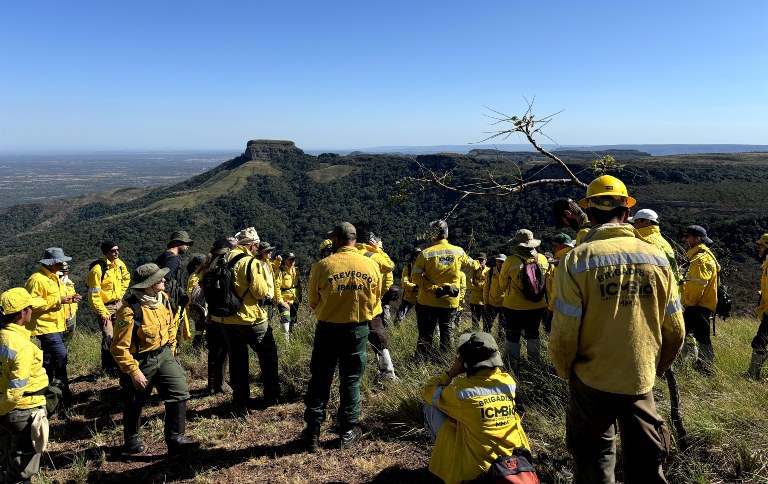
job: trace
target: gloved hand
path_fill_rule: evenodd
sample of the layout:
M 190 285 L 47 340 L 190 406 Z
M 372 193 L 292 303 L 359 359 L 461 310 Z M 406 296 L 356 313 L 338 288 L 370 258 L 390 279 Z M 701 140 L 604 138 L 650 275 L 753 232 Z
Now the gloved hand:
M 445 288 L 448 286 L 443 286 L 441 287 L 440 287 L 435 290 L 435 294 L 437 298 L 441 298 L 445 296 Z

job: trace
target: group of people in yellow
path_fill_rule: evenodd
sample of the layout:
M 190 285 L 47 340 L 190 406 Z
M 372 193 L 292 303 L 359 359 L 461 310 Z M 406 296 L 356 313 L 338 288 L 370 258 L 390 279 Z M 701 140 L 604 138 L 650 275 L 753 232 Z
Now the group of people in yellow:
M 434 331 L 440 329 L 440 353 L 458 352 L 451 367 L 424 385 L 425 426 L 435 445 L 428 469 L 447 483 L 470 481 L 484 475 L 494 461 L 531 447 L 515 410 L 516 383 L 511 373 L 520 370 L 523 338 L 528 362 L 534 367 L 541 364 L 540 326 L 543 322 L 551 361 L 559 376 L 568 381 L 570 391 L 565 440 L 572 455 L 574 483 L 614 482 L 616 422 L 621 433 L 625 482 L 665 482 L 662 466 L 670 442 L 665 422 L 656 412 L 652 389 L 655 377 L 663 375 L 681 350 L 703 374 L 711 374 L 715 365 L 709 325 L 717 307 L 718 263 L 709 246 L 713 243 L 702 226 L 690 225 L 684 233 L 688 271 L 682 276 L 674 250 L 661 234 L 657 212 L 646 209 L 629 214 L 636 202 L 619 179 L 606 175 L 593 180 L 582 200 L 561 199 L 552 204 L 558 225 L 576 230 L 575 240 L 563 232 L 552 239 L 552 254 L 539 253 L 540 242 L 529 229 L 519 229 L 510 241 L 512 253 L 472 258 L 448 240 L 448 225 L 442 219 L 429 224 L 430 246 L 413 250 L 401 278 L 402 300 L 394 321 L 398 325 L 414 307 L 418 331 L 416 358 L 432 357 Z M 178 334 L 190 338 L 189 319 L 207 332 L 210 393 L 232 392 L 233 413 L 246 415 L 250 409 L 279 403 L 278 353 L 269 320 L 276 309 L 287 341 L 295 323 L 303 290 L 293 254 L 271 260 L 274 249 L 250 227 L 215 242 L 207 255 L 194 256 L 187 267 L 188 279 L 180 291 L 180 258 L 194 243 L 185 231 L 173 232 L 165 252 L 153 263 L 140 265 L 131 273 L 119 258 L 120 246 L 109 239 L 101 244 L 102 258 L 89 265 L 87 299 L 102 328 L 102 370 L 120 378 L 124 404 L 124 453 L 139 453 L 146 450 L 140 435 L 142 407 L 155 387 L 165 403 L 165 440 L 170 454 L 185 452 L 199 445 L 185 435 L 186 403 L 190 396 L 185 374 L 175 356 Z M 387 341 L 386 325 L 395 266 L 367 225 L 344 223 L 337 225 L 320 247 L 321 259 L 312 267 L 307 285 L 308 303 L 317 318 L 302 437 L 309 451 L 318 452 L 333 374 L 338 365 L 340 390 L 339 421 L 342 448 L 360 440 L 360 383 L 371 342 L 382 378 L 397 379 Z M 48 432 L 47 413 L 68 402 L 67 345 L 76 324 L 77 303 L 82 299 L 68 278 L 68 258 L 60 247 L 46 249 L 39 269 L 24 286 L 0 294 L 0 457 L 7 482 L 26 481 L 38 471 Z M 768 345 L 768 233 L 758 239 L 758 253 L 763 260 L 758 329 L 748 373 L 759 380 Z M 264 391 L 260 402 L 249 399 L 248 347 L 258 354 Z M 474 332 L 452 336 L 465 298 L 471 311 Z M 211 284 L 227 280 L 226 304 L 211 303 Z M 502 352 L 491 333 L 496 320 L 507 341 Z M 231 388 L 224 380 L 224 365 L 228 356 Z

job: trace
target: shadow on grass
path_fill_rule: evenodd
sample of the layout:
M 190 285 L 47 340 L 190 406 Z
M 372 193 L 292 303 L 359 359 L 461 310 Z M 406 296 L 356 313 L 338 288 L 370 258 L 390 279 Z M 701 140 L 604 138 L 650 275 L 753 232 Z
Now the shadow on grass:
M 436 484 L 443 482 L 431 473 L 426 468 L 414 469 L 408 469 L 397 466 L 391 466 L 383 470 L 367 482 L 372 484 L 397 483 L 401 483 Z

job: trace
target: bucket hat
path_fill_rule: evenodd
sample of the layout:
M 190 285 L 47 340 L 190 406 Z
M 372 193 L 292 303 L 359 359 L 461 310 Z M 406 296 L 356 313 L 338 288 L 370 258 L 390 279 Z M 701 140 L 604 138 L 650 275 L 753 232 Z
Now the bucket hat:
M 151 287 L 159 281 L 169 272 L 170 268 L 160 268 L 156 263 L 148 263 L 140 266 L 135 269 L 132 275 L 132 281 L 134 282 L 130 287 L 133 289 L 142 289 Z
M 65 255 L 62 248 L 57 247 L 50 247 L 45 250 L 43 257 L 39 262 L 43 265 L 52 265 L 72 260 L 72 258 Z
M 271 251 L 275 249 L 275 247 L 270 245 L 270 243 L 265 241 L 260 241 L 258 247 L 257 255 L 261 255 L 266 252 Z
M 238 245 L 246 245 L 254 243 L 258 244 L 260 241 L 259 235 L 254 227 L 249 227 L 239 231 L 235 235 L 236 240 L 237 238 Z
M 190 246 L 192 246 L 194 242 L 190 237 L 187 231 L 180 230 L 172 233 L 169 242 L 170 243 L 176 242 L 176 241 L 184 243 Z
M 541 243 L 540 239 L 535 239 L 533 234 L 531 230 L 525 229 L 521 229 L 516 232 L 512 241 L 515 247 L 522 247 L 533 248 L 538 247 Z
M 475 332 L 471 333 L 466 333 L 459 336 L 457 345 L 459 354 L 464 362 L 467 369 L 502 367 L 503 363 L 496 341 L 491 334 L 483 332 Z

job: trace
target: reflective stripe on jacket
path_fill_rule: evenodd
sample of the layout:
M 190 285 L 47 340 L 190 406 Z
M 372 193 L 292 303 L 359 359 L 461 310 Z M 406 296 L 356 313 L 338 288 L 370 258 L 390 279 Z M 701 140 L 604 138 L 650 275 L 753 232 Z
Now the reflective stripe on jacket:
M 683 281 L 681 293 L 681 302 L 684 307 L 699 306 L 715 311 L 717 304 L 717 294 L 718 274 L 720 267 L 714 255 L 708 247 L 702 243 L 690 249 L 686 255 L 689 261 L 688 271 Z
M 30 331 L 20 325 L 11 323 L 0 331 L 0 415 L 5 415 L 15 409 L 27 409 L 45 405 L 46 400 L 44 395 L 30 395 L 46 388 L 49 383 L 47 375 L 42 366 L 43 356 L 42 350 L 30 341 L 31 335 Z
M 422 389 L 422 396 L 425 402 L 450 416 L 439 429 L 430 460 L 429 471 L 450 484 L 474 479 L 488 469 L 497 456 L 510 454 L 515 447 L 531 448 L 515 408 L 515 397 L 516 383 L 512 377 L 496 368 L 480 369 L 475 375 L 455 379 L 451 382 L 447 374 L 431 378 Z
M 756 311 L 758 320 L 761 321 L 768 312 L 768 254 L 765 260 L 762 265 L 762 273 L 760 287 L 760 297 L 758 306 Z
M 277 301 L 289 304 L 297 302 L 301 293 L 301 283 L 295 266 L 293 266 L 289 269 L 284 267 L 276 272 L 276 285 L 278 288 Z
M 627 224 L 604 224 L 593 229 L 585 241 L 567 254 L 558 266 L 555 307 L 550 338 L 549 351 L 553 364 L 561 377 L 567 379 L 573 371 L 584 384 L 602 391 L 630 395 L 644 394 L 652 389 L 656 375 L 661 375 L 672 363 L 683 343 L 684 331 L 682 308 L 673 288 L 675 281 L 666 258 L 658 249 L 636 237 L 633 228 Z
M 90 309 L 101 318 L 107 318 L 111 315 L 106 308 L 105 303 L 122 300 L 130 284 L 130 273 L 124 263 L 119 258 L 112 262 L 105 256 L 102 260 L 107 264 L 107 270 L 102 279 L 102 268 L 100 264 L 95 264 L 88 274 L 86 280 L 88 288 L 88 302 Z
M 64 294 L 64 289 L 58 275 L 49 271 L 42 265 L 39 271 L 30 276 L 25 285 L 26 290 L 35 298 L 43 298 L 44 305 L 40 299 L 35 299 L 36 304 L 33 308 L 32 320 L 27 326 L 33 336 L 61 332 L 66 329 L 66 322 L 61 300 Z
M 462 248 L 451 244 L 445 239 L 441 239 L 420 253 L 413 266 L 412 275 L 414 282 L 420 287 L 417 299 L 418 304 L 435 307 L 454 308 L 459 307 L 459 297 L 446 297 L 438 298 L 434 292 L 444 285 L 450 285 L 460 288 L 460 271 L 465 270 L 472 270 L 479 267 L 479 262 L 475 261 L 468 256 Z
M 522 280 L 523 274 L 523 270 L 525 263 L 534 262 L 533 258 L 525 258 L 514 254 L 507 257 L 500 272 L 500 277 L 499 281 L 501 290 L 505 292 L 503 306 L 510 309 L 521 310 L 526 310 L 546 307 L 547 303 L 546 298 L 542 297 L 541 301 L 535 302 L 527 299 L 522 291 L 523 284 Z M 537 253 L 537 263 L 542 272 L 542 277 L 546 278 L 550 266 L 547 258 L 542 254 Z
M 263 266 L 259 260 L 253 258 L 247 248 L 243 246 L 235 246 L 224 256 L 227 263 L 240 254 L 247 254 L 247 256 L 240 259 L 233 268 L 234 278 L 234 286 L 238 296 L 242 298 L 242 304 L 237 313 L 231 316 L 221 317 L 211 316 L 212 320 L 223 324 L 252 325 L 266 323 L 267 313 L 258 303 L 262 299 L 273 296 L 274 292 L 270 292 L 263 270 Z M 209 267 L 216 268 L 217 261 L 215 258 Z M 248 274 L 250 270 L 250 285 Z
M 318 320 L 333 323 L 368 322 L 381 312 L 381 300 L 382 278 L 379 266 L 372 258 L 364 256 L 354 247 L 345 246 L 340 248 L 333 254 L 317 262 L 312 268 L 308 288 L 308 301 Z M 374 312 L 378 305 L 379 313 Z
M 470 276 L 468 280 L 467 288 L 470 294 L 469 299 L 470 304 L 483 305 L 483 294 L 489 269 L 487 266 L 470 271 Z
M 124 304 L 116 314 L 113 338 L 110 351 L 122 372 L 131 375 L 139 371 L 139 364 L 135 357 L 135 355 L 158 349 L 167 345 L 173 348 L 176 343 L 176 328 L 170 306 L 169 297 L 164 292 L 160 294 L 163 303 L 154 309 L 142 305 L 142 318 L 141 325 L 135 329 L 134 314 L 129 304 Z

